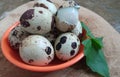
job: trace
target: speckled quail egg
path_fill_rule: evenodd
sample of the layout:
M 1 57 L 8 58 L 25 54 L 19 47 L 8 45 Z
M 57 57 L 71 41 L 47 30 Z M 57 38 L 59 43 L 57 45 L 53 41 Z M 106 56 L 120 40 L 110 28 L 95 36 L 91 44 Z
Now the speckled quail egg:
M 38 0 L 34 5 L 34 7 L 42 7 L 49 10 L 51 12 L 53 13 L 51 14 L 55 14 L 57 11 L 57 9 L 53 2 L 49 0 Z
M 71 33 L 65 33 L 61 35 L 56 39 L 55 46 L 54 45 L 56 55 L 60 60 L 65 61 L 66 61 L 72 58 L 78 53 L 80 45 L 80 40 L 79 39 L 75 34 Z
M 27 32 L 23 30 L 22 30 L 20 25 L 17 26 L 11 30 L 11 32 L 9 34 L 8 38 L 8 42 L 9 42 L 11 47 L 16 50 L 19 50 L 19 46 L 24 38 L 28 37 L 30 34 Z
M 81 22 L 79 20 L 77 24 L 77 26 L 71 31 L 78 36 L 80 38 L 81 38 L 82 30 Z
M 27 10 L 27 11 L 23 13 L 23 14 L 20 18 L 20 22 L 22 26 L 23 29 L 28 32 L 34 34 L 43 34 L 48 33 L 51 29 L 54 19 L 51 12 L 44 8 L 41 7 L 37 8 L 39 7 L 35 7 L 35 8 Z
M 63 8 L 60 8 L 57 13 L 56 20 L 56 25 L 59 30 L 65 32 L 73 30 L 76 26 L 78 22 L 79 18 L 79 16 L 78 9 L 74 7 L 67 7 Z
M 30 36 L 29 36 L 23 40 L 21 45 L 20 46 L 19 50 L 21 59 L 26 63 L 31 65 L 42 66 L 49 64 L 54 58 L 54 51 L 53 47 L 49 41 L 44 37 L 39 35 L 32 35 Z

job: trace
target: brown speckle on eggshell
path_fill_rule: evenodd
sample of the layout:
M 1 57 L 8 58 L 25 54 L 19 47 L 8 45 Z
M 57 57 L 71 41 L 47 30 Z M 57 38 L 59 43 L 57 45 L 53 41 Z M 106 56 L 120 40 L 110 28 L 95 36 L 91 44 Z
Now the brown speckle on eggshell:
M 73 49 L 70 53 L 71 57 L 72 56 L 76 53 L 75 52 Z
M 38 12 L 42 14 L 43 12 L 44 11 L 40 11 Z
M 47 59 L 50 60 L 52 59 L 51 56 L 48 56 Z
M 34 61 L 35 60 L 31 59 L 27 62 L 31 63 L 34 62 Z
M 39 26 L 38 25 L 37 30 L 41 30 L 41 26 Z
M 36 7 L 42 7 L 46 9 L 48 9 L 48 7 L 42 3 L 41 4 L 37 3 L 33 6 Z

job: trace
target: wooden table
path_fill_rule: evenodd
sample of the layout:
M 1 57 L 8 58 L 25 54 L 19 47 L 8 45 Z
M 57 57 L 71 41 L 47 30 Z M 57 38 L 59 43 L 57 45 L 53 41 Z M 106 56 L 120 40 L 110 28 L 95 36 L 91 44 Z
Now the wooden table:
M 92 33 L 96 36 L 103 36 L 104 38 L 103 43 L 104 41 L 104 47 L 103 49 L 109 66 L 110 72 L 111 77 L 119 77 L 120 75 L 120 65 L 119 67 L 120 61 L 120 34 L 116 31 L 114 30 L 112 26 L 101 17 L 93 12 L 83 7 L 81 7 L 80 11 L 79 9 L 80 17 L 79 15 L 80 20 L 87 24 L 90 29 L 91 29 Z M 88 69 L 84 69 L 83 67 L 79 65 L 82 62 L 77 63 L 74 65 L 68 68 L 61 70 L 53 72 L 46 73 L 34 72 L 29 71 L 21 69 L 15 66 L 6 60 L 1 51 L 0 49 L 0 77 L 97 77 L 99 76 L 94 73 L 90 72 Z M 0 41 L 2 37 L 5 30 L 17 21 L 18 21 L 23 12 L 30 8 L 32 8 L 32 6 L 34 3 L 34 1 L 31 1 L 31 2 L 24 4 L 10 12 L 10 13 L 7 17 L 0 21 Z M 58 7 L 63 4 L 65 4 L 67 5 L 64 1 L 60 0 L 52 0 L 56 5 Z

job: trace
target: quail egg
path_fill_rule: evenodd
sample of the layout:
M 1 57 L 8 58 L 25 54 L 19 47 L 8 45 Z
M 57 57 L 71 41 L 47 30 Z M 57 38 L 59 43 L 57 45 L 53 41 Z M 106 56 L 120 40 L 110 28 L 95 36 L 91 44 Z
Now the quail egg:
M 37 8 L 39 7 L 35 7 L 35 8 L 27 10 L 27 11 L 23 13 L 23 14 L 20 18 L 20 22 L 22 26 L 23 29 L 28 32 L 34 34 L 45 34 L 49 32 L 49 30 L 50 32 L 53 24 L 53 21 L 54 19 L 51 12 L 44 8 L 41 7 Z
M 76 26 L 78 22 L 79 18 L 79 16 L 78 9 L 74 7 L 64 7 L 66 8 L 61 8 L 57 11 L 56 22 L 56 26 L 60 31 L 65 32 L 73 30 Z
M 75 34 L 71 33 L 65 33 L 61 35 L 56 39 L 54 49 L 55 47 L 55 53 L 58 58 L 63 61 L 66 61 L 72 58 L 78 53 L 80 45 L 80 40 L 79 39 Z
M 17 26 L 10 31 L 12 32 L 10 32 L 8 37 L 8 41 L 11 47 L 16 50 L 19 50 L 19 47 L 23 39 L 29 36 L 30 34 L 27 32 L 23 30 L 22 30 L 20 25 Z
M 20 46 L 19 50 L 21 59 L 26 63 L 31 65 L 42 66 L 49 64 L 54 58 L 54 51 L 53 47 L 49 41 L 44 37 L 39 35 L 32 35 L 30 36 L 29 36 L 23 40 L 21 45 Z

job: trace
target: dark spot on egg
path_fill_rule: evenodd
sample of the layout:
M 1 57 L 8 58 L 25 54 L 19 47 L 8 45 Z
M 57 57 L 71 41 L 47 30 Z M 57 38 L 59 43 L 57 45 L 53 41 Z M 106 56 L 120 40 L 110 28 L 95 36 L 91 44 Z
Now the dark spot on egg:
M 50 47 L 46 47 L 45 51 L 47 55 L 50 55 L 52 50 Z
M 56 17 L 58 13 L 58 10 L 55 14 Z
M 59 9 L 63 8 L 62 4 L 59 8 Z
M 13 36 L 17 36 L 18 32 L 17 30 L 14 30 L 12 34 Z
M 65 36 L 61 37 L 60 42 L 60 43 L 64 44 L 66 42 L 67 38 L 68 37 Z
M 31 63 L 35 61 L 33 59 L 28 59 L 30 60 L 27 62 Z
M 47 0 L 48 2 L 53 3 L 52 1 L 48 0 Z
M 73 49 L 77 48 L 77 43 L 75 42 L 74 41 L 71 45 L 71 46 Z
M 71 25 L 69 26 L 67 31 L 70 31 L 74 29 L 75 27 L 75 25 Z
M 71 50 L 70 54 L 72 57 L 75 53 L 75 50 Z
M 40 3 L 35 3 L 33 7 L 40 7 L 39 4 Z
M 21 43 L 15 43 L 15 47 L 18 48 L 19 48 L 20 44 Z
M 52 59 L 51 56 L 48 56 L 47 59 L 50 60 Z
M 29 33 L 22 31 L 21 32 L 18 37 L 21 41 L 22 40 L 29 35 L 31 35 Z
M 34 17 L 34 9 L 30 9 L 28 10 L 21 16 L 20 21 L 21 22 L 26 20 L 31 19 Z
M 37 30 L 41 30 L 41 26 L 39 26 L 38 25 Z
M 44 11 L 40 11 L 38 12 L 42 14 L 43 12 Z
M 82 38 L 82 34 L 80 33 L 79 32 L 78 38 L 81 39 Z
M 42 4 L 39 5 L 42 7 L 48 9 L 48 7 L 46 5 Z
M 58 43 L 56 46 L 56 50 L 60 51 L 58 50 L 60 50 L 62 45 L 60 44 L 62 43 Z
M 20 39 L 23 35 L 24 37 L 25 32 L 23 31 L 21 31 L 21 35 L 20 33 L 19 37 Z
M 81 6 L 79 4 L 75 2 L 74 5 L 75 6 Z
M 20 43 L 15 43 L 14 45 L 12 40 L 10 43 L 10 46 L 14 49 L 18 51 L 19 49 Z
M 41 4 L 37 3 L 33 5 L 35 6 L 33 7 L 42 7 L 46 9 L 48 9 L 48 7 L 42 3 Z
M 22 24 L 21 25 L 26 28 L 30 26 L 29 22 L 25 21 L 24 21 L 20 23 Z
M 46 66 L 48 63 L 45 63 Z
M 54 40 L 49 41 L 51 42 L 52 46 L 54 46 L 55 42 Z
M 55 20 L 54 16 L 52 16 L 51 27 L 51 29 L 53 29 L 55 25 L 53 24 L 55 24 Z

